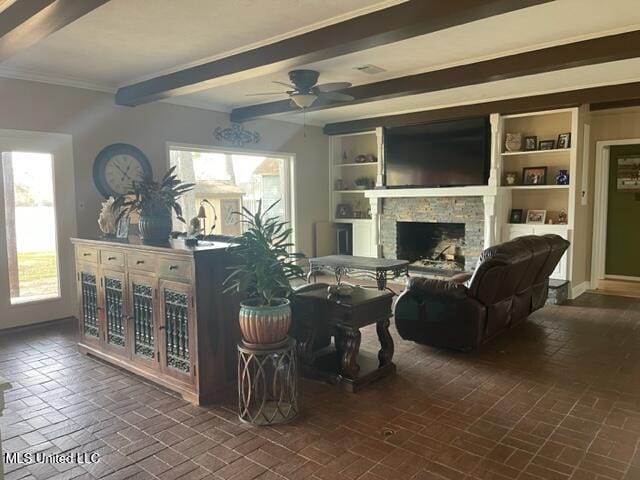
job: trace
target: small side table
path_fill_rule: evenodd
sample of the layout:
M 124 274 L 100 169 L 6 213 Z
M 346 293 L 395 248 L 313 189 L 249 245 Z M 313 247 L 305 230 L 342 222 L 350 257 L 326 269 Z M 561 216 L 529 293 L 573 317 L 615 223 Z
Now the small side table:
M 241 341 L 238 345 L 238 387 L 239 419 L 244 422 L 262 426 L 285 423 L 294 419 L 298 413 L 297 396 L 297 374 L 296 343 L 293 338 L 289 338 L 285 345 L 271 350 L 246 347 Z

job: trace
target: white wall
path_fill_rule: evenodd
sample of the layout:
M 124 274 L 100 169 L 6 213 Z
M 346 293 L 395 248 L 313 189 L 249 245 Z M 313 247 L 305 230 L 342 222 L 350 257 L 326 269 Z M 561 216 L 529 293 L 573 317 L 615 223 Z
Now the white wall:
M 117 142 L 130 143 L 138 147 L 149 157 L 156 175 L 164 173 L 167 163 L 165 142 L 223 146 L 214 140 L 213 131 L 219 126 L 224 128 L 230 125 L 228 114 L 224 113 L 158 102 L 137 107 L 116 107 L 112 94 L 26 81 L 0 78 L 0 128 L 71 134 L 73 138 L 77 203 L 76 211 L 79 236 L 94 236 L 98 234 L 97 220 L 100 197 L 93 183 L 92 174 L 93 161 L 97 153 L 106 145 Z M 292 153 L 296 155 L 296 220 L 298 248 L 308 255 L 312 254 L 312 222 L 328 220 L 328 137 L 323 136 L 321 128 L 306 126 L 306 136 L 302 126 L 274 120 L 260 120 L 246 123 L 246 129 L 260 132 L 261 142 L 245 147 L 265 151 Z

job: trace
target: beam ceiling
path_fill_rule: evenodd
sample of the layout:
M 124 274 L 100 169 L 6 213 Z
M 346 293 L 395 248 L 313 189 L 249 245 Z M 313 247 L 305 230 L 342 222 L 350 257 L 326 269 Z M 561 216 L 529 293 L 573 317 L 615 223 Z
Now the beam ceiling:
M 471 85 L 560 70 L 633 58 L 640 56 L 640 30 L 620 34 L 571 43 L 449 68 L 352 87 L 341 91 L 354 97 L 354 101 L 340 102 L 323 101 L 319 98 L 308 111 L 321 110 L 437 91 Z M 289 100 L 283 100 L 233 109 L 231 116 L 232 121 L 241 122 L 264 116 L 299 111 Z
M 562 92 L 524 97 L 431 110 L 327 124 L 324 128 L 324 134 L 333 135 L 370 131 L 378 127 L 393 127 L 487 115 L 493 113 L 510 114 L 541 110 L 547 110 L 577 106 L 583 104 L 593 104 L 600 105 L 604 108 L 609 105 L 618 105 L 623 101 L 626 106 L 640 101 L 640 82 L 633 82 L 624 84 L 587 88 Z
M 8 58 L 29 47 L 51 34 L 57 31 L 107 2 L 109 0 L 16 0 L 0 11 L 0 63 Z
M 552 1 L 548 0 L 457 0 L 453 3 L 440 0 L 410 0 L 406 2 L 264 46 L 120 88 L 116 95 L 116 104 L 134 106 L 176 96 L 188 94 L 236 81 L 291 69 L 299 66 L 372 48 L 493 16 Z

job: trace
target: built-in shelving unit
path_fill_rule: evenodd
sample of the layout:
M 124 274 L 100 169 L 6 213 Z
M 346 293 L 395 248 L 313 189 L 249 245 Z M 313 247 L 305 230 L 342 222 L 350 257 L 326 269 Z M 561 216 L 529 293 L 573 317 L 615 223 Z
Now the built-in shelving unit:
M 498 182 L 502 209 L 498 214 L 502 216 L 501 227 L 501 240 L 506 241 L 523 235 L 555 233 L 571 241 L 574 227 L 574 208 L 576 201 L 575 174 L 577 165 L 578 125 L 578 108 L 567 109 L 500 116 L 497 139 L 501 142 L 497 149 L 498 155 L 499 175 Z M 507 133 L 521 133 L 523 137 L 536 136 L 538 141 L 551 140 L 557 141 L 559 134 L 571 133 L 571 140 L 568 148 L 508 151 L 505 147 Z M 509 223 L 511 209 L 522 209 L 524 223 L 528 210 L 546 210 L 546 224 Z M 537 167 L 545 167 L 547 172 L 544 184 L 525 185 L 523 181 L 523 169 Z M 571 247 L 552 276 L 561 279 L 570 279 L 572 251 Z M 556 176 L 560 170 L 567 170 L 570 180 L 568 185 L 556 185 Z M 506 179 L 509 173 L 516 174 L 516 184 L 508 185 Z M 566 224 L 560 224 L 561 211 L 566 213 Z
M 330 190 L 331 196 L 330 217 L 335 224 L 352 224 L 352 234 L 353 254 L 360 256 L 375 256 L 375 250 L 372 246 L 372 224 L 369 198 L 365 198 L 365 192 L 374 188 L 379 174 L 379 142 L 375 131 L 337 136 L 331 136 L 330 161 Z M 355 188 L 356 179 L 366 177 L 369 181 L 368 189 Z M 368 161 L 362 162 L 356 160 L 360 156 L 366 156 Z M 345 215 L 343 206 L 347 206 L 347 215 Z

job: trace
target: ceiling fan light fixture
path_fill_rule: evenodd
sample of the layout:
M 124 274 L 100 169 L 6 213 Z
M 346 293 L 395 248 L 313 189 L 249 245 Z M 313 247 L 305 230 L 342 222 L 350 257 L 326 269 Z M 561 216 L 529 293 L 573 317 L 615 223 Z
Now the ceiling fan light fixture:
M 290 96 L 291 100 L 295 103 L 296 106 L 302 109 L 310 107 L 314 103 L 317 98 L 317 96 L 313 94 L 303 93 L 295 93 Z

